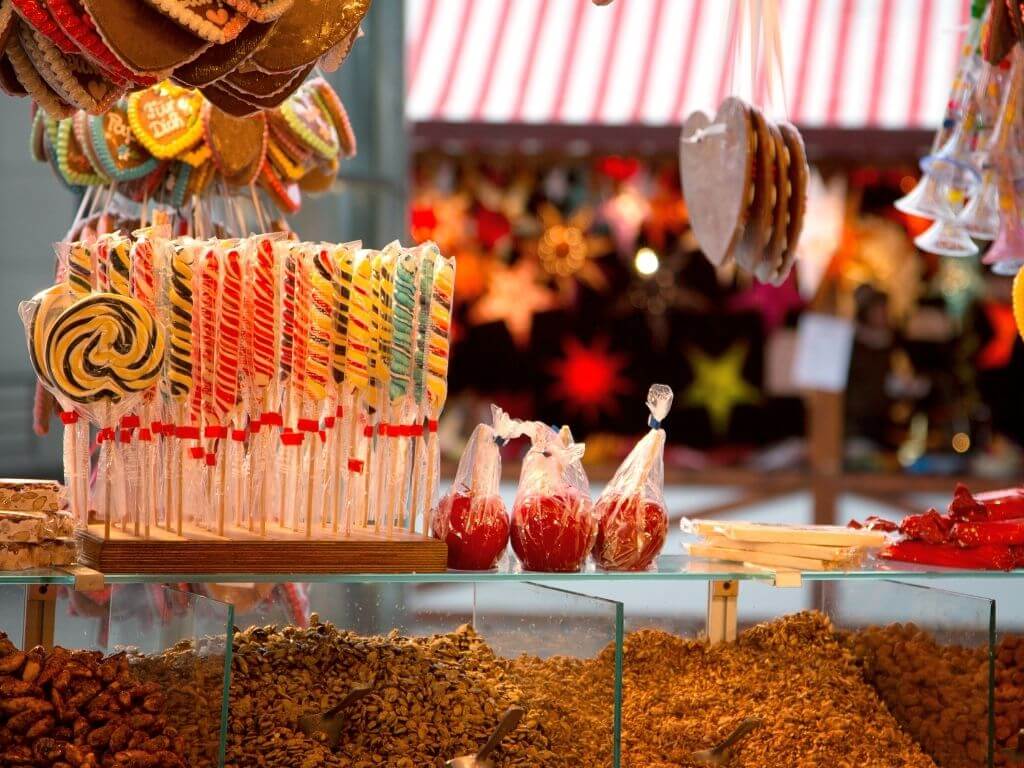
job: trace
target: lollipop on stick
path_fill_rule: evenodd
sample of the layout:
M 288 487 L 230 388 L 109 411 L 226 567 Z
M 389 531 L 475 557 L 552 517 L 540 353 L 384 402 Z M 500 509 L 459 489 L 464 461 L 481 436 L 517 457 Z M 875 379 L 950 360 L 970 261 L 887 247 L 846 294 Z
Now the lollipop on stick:
M 223 266 L 219 295 L 218 328 L 216 339 L 216 371 L 214 383 L 213 414 L 220 429 L 219 472 L 220 491 L 216 523 L 218 536 L 223 536 L 229 495 L 226 467 L 228 460 L 224 446 L 228 445 L 226 430 L 232 427 L 237 431 L 239 424 L 231 422 L 237 415 L 240 343 L 241 335 L 242 259 L 237 247 L 228 249 L 222 260 Z
M 216 360 L 218 325 L 218 299 L 220 284 L 220 258 L 214 247 L 204 245 L 197 275 L 197 296 L 198 310 L 193 317 L 199 320 L 198 344 L 199 348 L 198 385 L 198 397 L 203 440 L 201 457 L 203 462 L 198 471 L 200 481 L 196 487 L 201 489 L 203 499 L 200 524 L 208 530 L 212 525 L 212 512 L 216 499 L 216 478 L 214 470 L 216 464 L 215 441 L 221 437 L 221 425 L 218 418 L 215 396 L 217 376 Z
M 353 263 L 354 251 L 352 245 L 340 245 L 330 252 L 333 310 L 333 327 L 332 374 L 338 395 L 336 418 L 340 418 L 333 435 L 333 451 L 330 473 L 333 478 L 336 498 L 332 503 L 331 512 L 333 533 L 339 533 L 340 518 L 343 514 L 348 519 L 341 482 L 342 478 L 347 476 L 347 463 L 350 443 L 350 423 L 353 417 L 352 386 L 346 379 L 346 368 L 348 355 L 349 322 L 353 277 Z
M 435 261 L 426 362 L 427 371 L 426 382 L 429 408 L 427 466 L 427 479 L 425 499 L 427 506 L 424 535 L 429 535 L 434 495 L 440 473 L 440 457 L 437 436 L 437 424 L 447 396 L 447 379 L 452 303 L 454 290 L 455 262 L 438 254 Z
M 139 395 L 157 383 L 164 361 L 164 340 L 153 315 L 135 298 L 108 293 L 97 293 L 76 301 L 59 315 L 46 335 L 46 367 L 56 388 L 99 424 L 106 441 L 113 438 L 114 425 L 121 414 L 131 409 Z M 101 468 L 100 475 L 108 486 L 114 472 L 110 466 Z M 109 537 L 110 508 L 108 500 L 104 535 Z
M 389 513 L 385 508 L 385 491 L 387 484 L 384 480 L 386 461 L 386 451 L 390 443 L 385 436 L 390 424 L 390 361 L 393 329 L 392 324 L 392 290 L 393 272 L 400 246 L 394 242 L 376 254 L 373 261 L 374 287 L 374 319 L 376 331 L 376 354 L 374 358 L 373 377 L 378 424 L 372 469 L 368 467 L 367 473 L 372 482 L 368 489 L 372 496 L 375 531 L 379 533 L 384 522 L 383 517 Z
M 393 489 L 390 501 L 385 502 L 388 509 L 388 535 L 392 535 L 396 515 L 401 527 L 406 508 L 408 487 L 406 472 L 408 441 L 403 438 L 413 436 L 408 430 L 416 424 L 417 411 L 413 385 L 412 371 L 417 341 L 419 301 L 418 261 L 414 252 L 403 250 L 396 265 L 394 282 L 389 397 L 393 423 L 390 434 L 399 439 L 390 440 L 390 457 L 387 464 L 385 485 Z
M 423 509 L 426 521 L 426 508 L 431 503 L 431 499 L 420 500 L 420 496 L 425 480 L 426 458 L 426 436 L 423 427 L 428 414 L 428 399 L 426 395 L 426 375 L 427 347 L 430 323 L 430 308 L 432 296 L 435 264 L 440 252 L 433 242 L 422 245 L 418 250 L 419 264 L 419 283 L 415 358 L 413 364 L 413 391 L 418 410 L 417 417 L 418 433 L 414 435 L 414 446 L 412 466 L 412 488 L 411 511 L 408 529 L 410 533 L 415 531 L 416 515 L 418 510 Z M 429 531 L 424 530 L 424 535 L 429 535 Z
M 365 475 L 372 435 L 372 429 L 367 421 L 373 391 L 370 377 L 374 347 L 372 270 L 371 265 L 372 251 L 359 250 L 353 270 L 353 290 L 351 295 L 346 353 L 346 377 L 352 389 L 353 397 L 350 441 L 352 458 L 348 462 L 349 477 L 346 486 L 346 506 L 348 513 L 346 524 L 346 534 L 350 533 L 353 518 L 358 519 L 361 526 L 365 527 L 367 523 L 367 507 Z M 357 482 L 353 475 L 362 474 L 364 482 Z
M 305 525 L 306 538 L 311 538 L 315 514 L 317 494 L 321 489 L 317 483 L 320 451 L 318 441 L 320 419 L 325 415 L 323 410 L 328 401 L 328 386 L 334 383 L 331 374 L 332 344 L 332 320 L 331 313 L 332 289 L 329 270 L 319 249 L 308 255 L 307 273 L 310 277 L 309 328 L 306 377 L 304 399 L 304 417 L 313 428 L 311 438 L 307 443 L 307 475 Z

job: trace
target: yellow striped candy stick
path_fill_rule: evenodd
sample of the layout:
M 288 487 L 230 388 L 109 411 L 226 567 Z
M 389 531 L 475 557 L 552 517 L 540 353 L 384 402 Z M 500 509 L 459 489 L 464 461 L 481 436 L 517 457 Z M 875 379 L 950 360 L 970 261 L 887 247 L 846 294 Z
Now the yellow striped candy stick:
M 447 379 L 452 308 L 454 295 L 455 261 L 437 254 L 434 267 L 434 278 L 430 308 L 430 323 L 427 342 L 426 379 L 429 412 L 427 469 L 428 475 L 425 496 L 427 508 L 424 532 L 429 535 L 432 523 L 433 498 L 440 474 L 440 460 L 437 436 L 437 424 L 447 396 Z

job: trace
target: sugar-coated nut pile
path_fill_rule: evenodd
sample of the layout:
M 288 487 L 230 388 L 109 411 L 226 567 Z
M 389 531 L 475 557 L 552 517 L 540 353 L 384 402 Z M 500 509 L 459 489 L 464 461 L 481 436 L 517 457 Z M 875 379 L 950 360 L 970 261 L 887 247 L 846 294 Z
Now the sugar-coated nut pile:
M 995 720 L 995 766 L 1019 766 L 1020 762 L 1013 759 L 1003 751 L 1009 749 L 1016 749 L 1019 731 L 1024 725 L 1024 636 L 1008 634 L 1001 637 L 996 653 Z
M 935 768 L 935 764 L 901 727 L 863 678 L 853 656 L 842 646 L 828 619 L 820 613 L 800 613 L 757 626 L 741 634 L 736 643 L 714 646 L 649 629 L 627 635 L 624 660 L 623 765 L 647 768 L 677 768 L 693 766 L 692 752 L 710 747 L 728 735 L 743 718 L 758 716 L 765 723 L 736 746 L 730 768 Z
M 611 681 L 597 694 L 571 681 L 588 679 L 587 662 L 522 658 L 512 661 L 498 658 L 475 631 L 466 625 L 451 633 L 420 638 L 401 637 L 396 631 L 384 636 L 363 637 L 314 619 L 309 629 L 266 627 L 251 628 L 235 636 L 227 760 L 233 768 L 303 768 L 336 767 L 442 768 L 449 758 L 474 753 L 485 741 L 509 705 L 523 705 L 527 714 L 493 757 L 498 768 L 539 768 L 570 765 L 610 766 L 612 708 Z M 352 707 L 338 747 L 334 750 L 298 730 L 297 719 L 306 712 L 326 710 L 354 686 L 371 685 L 375 692 Z M 570 712 L 582 698 L 604 695 L 604 709 L 594 702 L 583 728 L 572 728 L 579 723 L 558 721 L 557 712 Z
M 988 748 L 988 712 L 989 678 L 988 648 L 975 648 L 937 642 L 934 636 L 912 623 L 870 627 L 844 634 L 845 643 L 857 658 L 866 680 L 872 684 L 897 720 L 942 768 L 977 768 L 986 764 Z
M 130 668 L 126 653 L 104 658 L 100 652 L 72 651 L 58 647 L 49 652 L 39 647 L 26 652 L 20 651 L 0 632 L 0 766 L 11 768 L 183 768 L 181 738 L 161 714 L 166 700 L 158 682 L 141 683 Z

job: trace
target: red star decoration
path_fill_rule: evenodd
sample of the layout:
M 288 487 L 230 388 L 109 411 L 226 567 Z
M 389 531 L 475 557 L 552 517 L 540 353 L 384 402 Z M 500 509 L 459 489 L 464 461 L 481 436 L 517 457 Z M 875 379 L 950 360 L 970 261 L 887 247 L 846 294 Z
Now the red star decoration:
M 1011 307 L 997 302 L 987 302 L 982 305 L 994 335 L 985 346 L 978 352 L 976 363 L 978 368 L 984 370 L 1003 368 L 1009 363 L 1017 336 L 1017 328 Z
M 609 351 L 609 341 L 604 337 L 595 338 L 588 348 L 570 336 L 563 340 L 563 358 L 551 364 L 551 372 L 557 377 L 550 393 L 552 398 L 565 401 L 567 411 L 573 411 L 591 422 L 597 421 L 602 414 L 615 414 L 618 410 L 617 397 L 630 391 L 629 381 L 622 375 L 628 363 L 627 356 Z
M 746 291 L 731 298 L 728 303 L 729 310 L 755 310 L 761 314 L 765 335 L 768 336 L 782 324 L 790 310 L 802 307 L 803 303 L 795 283 L 795 278 L 792 273 L 783 284 L 778 287 L 768 284 L 756 282 Z

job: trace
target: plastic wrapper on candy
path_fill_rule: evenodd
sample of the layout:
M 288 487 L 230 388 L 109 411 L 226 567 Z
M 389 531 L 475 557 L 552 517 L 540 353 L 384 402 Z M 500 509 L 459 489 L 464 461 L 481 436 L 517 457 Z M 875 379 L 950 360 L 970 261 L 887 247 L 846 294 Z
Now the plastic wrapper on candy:
M 567 428 L 558 433 L 540 422 L 529 422 L 523 431 L 531 438 L 532 446 L 524 459 L 516 498 L 513 506 L 511 536 L 512 547 L 524 569 L 545 572 L 572 572 L 580 569 L 593 547 L 597 529 L 589 493 L 589 485 L 581 463 L 585 445 L 574 443 Z
M 511 418 L 498 407 L 492 405 L 492 425 L 481 424 L 474 430 L 460 460 L 455 480 L 450 490 L 441 500 L 433 517 L 432 530 L 434 538 L 445 541 L 448 547 L 448 568 L 460 570 L 489 570 L 496 566 L 506 550 L 510 528 L 507 510 L 500 496 L 501 464 L 500 448 L 522 433 L 522 423 Z
M 647 397 L 650 431 L 636 445 L 620 466 L 596 503 L 597 535 L 593 555 L 598 566 L 608 570 L 643 570 L 649 567 L 662 549 L 667 535 L 668 517 L 664 499 L 664 448 L 666 433 L 659 427 L 672 405 L 673 391 L 665 385 L 655 384 L 650 389 Z

